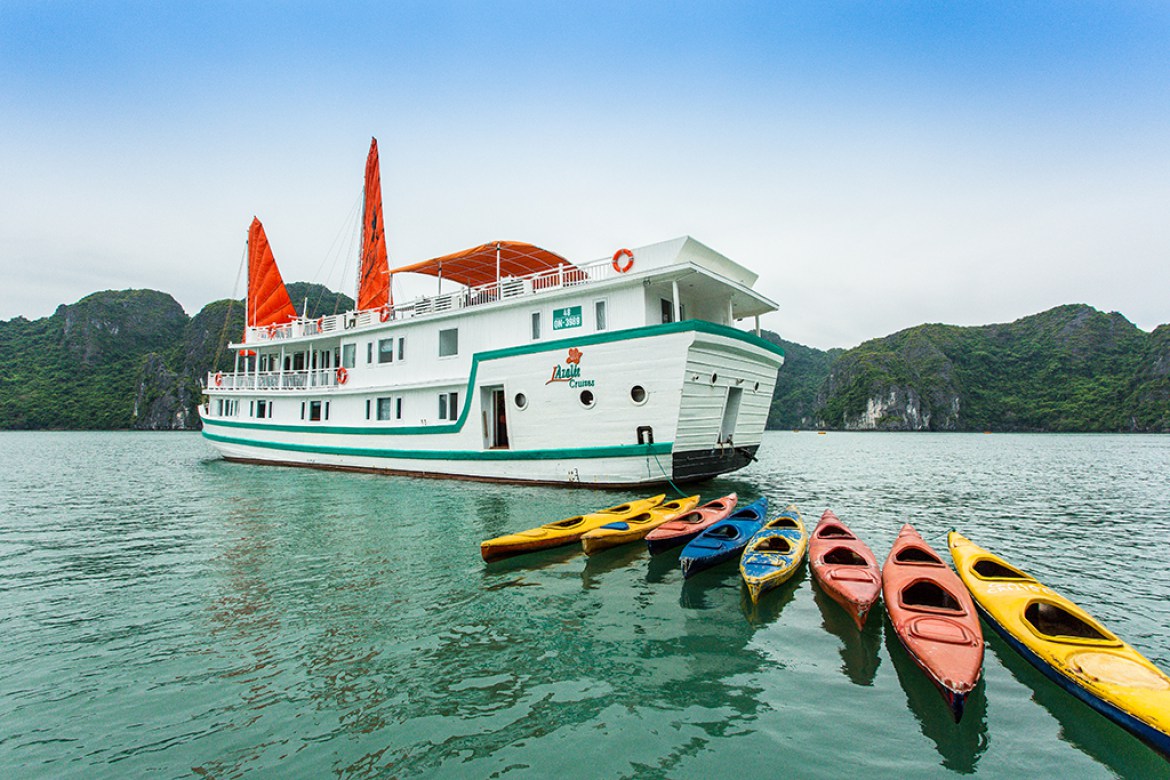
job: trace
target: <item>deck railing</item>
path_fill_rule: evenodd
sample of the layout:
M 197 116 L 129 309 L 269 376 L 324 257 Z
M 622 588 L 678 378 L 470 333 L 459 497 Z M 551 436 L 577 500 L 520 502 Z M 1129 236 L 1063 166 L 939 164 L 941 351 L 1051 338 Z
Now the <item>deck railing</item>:
M 267 392 L 292 391 L 314 388 L 328 389 L 338 387 L 343 383 L 339 381 L 337 368 L 290 371 L 243 371 L 236 373 L 209 373 L 206 387 L 221 390 L 261 390 Z
M 532 296 L 620 276 L 610 261 L 598 261 L 584 266 L 561 267 L 520 277 L 508 277 L 496 282 L 460 290 L 442 295 L 418 298 L 403 304 L 311 319 L 302 318 L 281 326 L 253 327 L 248 329 L 246 342 L 250 344 L 277 341 L 362 328 L 382 323 L 400 321 L 493 303 L 498 301 Z

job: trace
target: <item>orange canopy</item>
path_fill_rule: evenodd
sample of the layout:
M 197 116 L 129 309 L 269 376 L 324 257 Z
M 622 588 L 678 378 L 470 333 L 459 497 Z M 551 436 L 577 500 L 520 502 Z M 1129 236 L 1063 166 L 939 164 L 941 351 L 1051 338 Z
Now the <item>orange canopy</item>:
M 566 259 L 552 252 L 527 243 L 511 241 L 500 241 L 485 244 L 462 251 L 391 270 L 391 274 L 408 272 L 438 276 L 471 287 L 494 283 L 497 279 L 497 246 L 499 250 L 499 277 L 517 277 L 560 268 L 582 273 Z

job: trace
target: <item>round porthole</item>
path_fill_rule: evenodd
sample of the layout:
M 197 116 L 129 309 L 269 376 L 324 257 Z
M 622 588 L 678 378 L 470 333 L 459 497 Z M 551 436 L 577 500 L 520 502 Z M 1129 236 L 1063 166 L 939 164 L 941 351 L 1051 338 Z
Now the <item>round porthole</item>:
M 524 393 L 517 393 L 514 399 L 515 405 L 518 409 L 522 410 L 526 408 L 528 404 L 526 396 Z
M 631 388 L 630 393 L 631 400 L 638 405 L 644 404 L 647 398 L 647 393 L 644 387 L 640 385 L 636 385 Z
M 588 390 L 582 390 L 579 397 L 580 403 L 586 408 L 592 408 L 595 403 L 594 395 L 592 391 Z
M 710 382 L 713 386 L 716 382 L 718 377 L 717 378 L 717 373 L 713 373 L 710 378 Z

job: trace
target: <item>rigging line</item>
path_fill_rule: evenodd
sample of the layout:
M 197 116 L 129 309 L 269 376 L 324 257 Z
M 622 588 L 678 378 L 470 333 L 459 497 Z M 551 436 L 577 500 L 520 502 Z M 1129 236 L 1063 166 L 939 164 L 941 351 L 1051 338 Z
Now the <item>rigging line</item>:
M 225 315 L 224 324 L 219 338 L 217 344 L 215 356 L 212 365 L 213 368 L 218 368 L 223 348 L 226 343 L 227 331 L 236 297 L 239 290 L 240 281 L 247 258 L 248 246 L 247 241 L 245 241 L 244 248 L 234 284 L 232 290 L 232 295 L 229 299 L 227 310 Z M 247 324 L 245 321 L 245 337 L 246 333 Z
M 660 470 L 662 471 L 662 476 L 667 477 L 666 482 L 677 492 L 679 497 L 687 498 L 687 494 L 680 489 L 667 475 L 666 470 L 662 466 L 655 453 L 651 453 Z
M 336 275 L 339 279 L 338 283 L 340 288 L 342 281 L 341 267 L 345 259 L 345 251 L 343 237 L 347 230 L 352 233 L 353 227 L 358 221 L 357 214 L 362 198 L 360 194 L 354 201 L 336 233 L 314 276 L 321 284 L 335 293 L 333 314 L 337 314 L 341 303 L 341 297 L 344 293 L 336 293 L 330 286 L 331 279 Z M 328 274 L 323 273 L 327 264 L 331 265 Z

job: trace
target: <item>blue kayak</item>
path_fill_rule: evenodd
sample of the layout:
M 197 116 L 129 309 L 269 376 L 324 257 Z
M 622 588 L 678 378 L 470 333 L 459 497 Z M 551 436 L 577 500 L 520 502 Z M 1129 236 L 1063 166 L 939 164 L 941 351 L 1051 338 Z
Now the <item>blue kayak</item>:
M 767 509 L 767 497 L 762 497 L 751 504 L 741 507 L 724 519 L 707 528 L 684 547 L 680 555 L 680 563 L 685 577 L 689 577 L 698 572 L 734 558 L 740 555 L 750 539 L 764 525 Z

